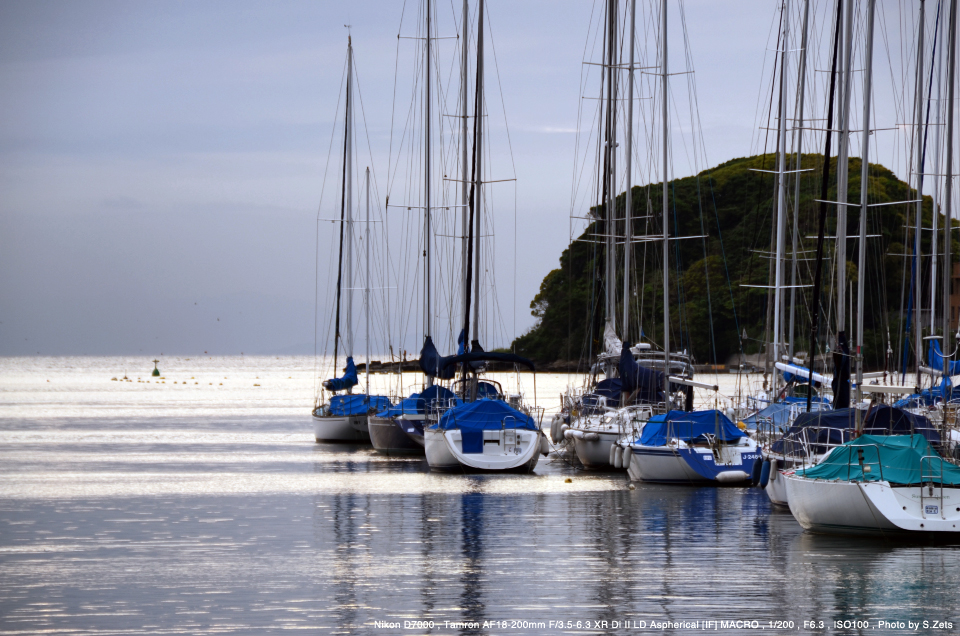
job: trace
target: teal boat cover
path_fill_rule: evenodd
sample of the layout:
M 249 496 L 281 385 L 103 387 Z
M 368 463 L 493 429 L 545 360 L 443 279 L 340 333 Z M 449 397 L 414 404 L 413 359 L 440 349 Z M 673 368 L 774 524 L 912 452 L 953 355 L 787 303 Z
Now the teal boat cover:
M 960 485 L 960 468 L 940 458 L 925 437 L 919 434 L 909 435 L 865 435 L 834 448 L 822 462 L 813 467 L 797 470 L 796 474 L 813 479 L 863 482 L 884 481 L 897 485 L 917 485 L 930 482 L 952 485 Z

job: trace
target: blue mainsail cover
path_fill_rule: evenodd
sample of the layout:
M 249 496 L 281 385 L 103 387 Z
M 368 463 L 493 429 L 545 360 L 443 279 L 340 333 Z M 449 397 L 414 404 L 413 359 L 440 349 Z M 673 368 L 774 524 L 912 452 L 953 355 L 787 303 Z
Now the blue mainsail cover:
M 440 356 L 430 336 L 426 336 L 424 342 L 420 355 L 419 363 L 423 373 L 429 376 L 444 379 L 450 379 L 454 377 L 456 369 L 453 366 L 447 367 L 447 360 L 455 356 L 446 357 Z
M 714 435 L 722 441 L 733 441 L 747 436 L 722 413 L 716 410 L 686 412 L 672 410 L 666 414 L 656 415 L 649 420 L 644 427 L 639 442 L 643 446 L 664 446 L 668 439 L 679 439 L 688 442 L 704 435 Z
M 373 410 L 379 411 L 390 408 L 391 404 L 388 398 L 384 396 L 370 396 L 362 394 L 333 395 L 330 400 L 330 414 L 337 416 L 360 415 L 366 414 Z
M 474 431 L 510 429 L 538 430 L 533 418 L 513 408 L 503 401 L 483 399 L 474 402 L 464 403 L 444 413 L 440 420 L 439 427 L 444 430 L 457 429 L 464 431 Z
M 921 434 L 928 442 L 936 444 L 941 441 L 940 435 L 928 418 L 901 409 L 885 405 L 880 405 L 871 409 L 864 422 L 862 433 L 872 435 L 902 435 Z
M 663 372 L 645 368 L 635 361 L 628 342 L 624 341 L 622 347 L 619 370 L 622 391 L 627 393 L 637 391 L 634 401 L 636 403 L 657 403 L 665 401 L 662 388 L 664 377 Z
M 618 407 L 622 391 L 622 384 L 620 378 L 607 378 L 598 382 L 592 392 L 582 396 L 581 403 L 584 408 L 591 409 L 598 408 L 600 403 L 600 398 L 606 398 L 605 405 L 611 408 Z
M 424 401 L 418 393 L 414 393 L 409 397 L 404 399 L 395 405 L 391 405 L 385 411 L 377 413 L 377 417 L 386 418 L 396 417 L 407 414 L 422 414 L 424 411 Z
M 943 371 L 943 359 L 944 359 L 939 341 L 932 340 L 928 352 L 928 362 L 931 367 L 939 371 Z M 950 361 L 948 376 L 960 375 L 960 361 Z
M 348 357 L 344 371 L 344 375 L 339 378 L 333 378 L 323 382 L 323 386 L 327 389 L 335 392 L 345 390 L 358 384 L 358 378 L 356 366 L 352 357 Z

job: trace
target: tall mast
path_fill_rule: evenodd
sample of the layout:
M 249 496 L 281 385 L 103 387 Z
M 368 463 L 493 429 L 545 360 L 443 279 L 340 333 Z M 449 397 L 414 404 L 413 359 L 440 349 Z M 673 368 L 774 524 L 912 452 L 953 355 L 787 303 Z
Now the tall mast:
M 426 0 L 425 23 L 426 23 L 425 70 L 424 94 L 425 106 L 424 186 L 425 190 L 424 227 L 424 338 L 431 336 L 432 313 L 431 294 L 431 183 L 431 40 L 431 0 Z
M 606 222 L 605 241 L 606 245 L 605 272 L 605 332 L 608 325 L 615 327 L 615 249 L 616 243 L 614 239 L 616 218 L 616 174 L 615 169 L 616 147 L 616 133 L 617 93 L 616 88 L 617 74 L 615 70 L 616 62 L 617 28 L 617 0 L 608 0 L 607 55 L 607 74 L 608 80 L 607 93 L 608 97 L 607 108 L 607 137 L 605 150 L 607 154 L 607 171 L 604 177 L 606 181 Z
M 348 35 L 348 66 L 346 111 L 347 115 L 346 150 L 345 160 L 346 168 L 345 176 L 344 233 L 344 266 L 346 294 L 345 301 L 345 320 L 346 324 L 345 353 L 348 358 L 353 356 L 354 350 L 354 340 L 352 316 L 353 312 L 353 232 L 352 209 L 352 179 L 353 157 L 353 102 L 352 98 L 353 76 L 353 60 L 352 41 Z
M 853 0 L 846 0 L 846 13 L 844 21 L 843 86 L 841 93 L 841 106 L 839 124 L 839 142 L 837 168 L 837 200 L 836 279 L 837 333 L 845 331 L 846 313 L 847 211 L 848 171 L 850 116 L 850 102 L 852 90 L 852 70 Z
M 622 335 L 623 342 L 629 342 L 630 283 L 631 279 L 630 273 L 632 248 L 632 149 L 633 123 L 634 69 L 635 31 L 635 16 L 636 0 L 630 0 L 630 25 L 627 114 L 627 121 L 625 155 L 626 183 L 625 206 L 623 286 Z
M 461 242 L 462 261 L 461 286 L 464 296 L 464 312 L 469 311 L 466 303 L 467 287 L 469 283 L 467 278 L 468 226 L 467 208 L 468 202 L 468 106 L 468 32 L 469 13 L 468 0 L 464 0 L 462 14 L 461 84 L 461 192 L 462 215 L 461 222 L 462 233 Z
M 816 361 L 816 356 L 821 305 L 822 271 L 823 245 L 824 245 L 830 168 L 830 150 L 831 146 L 839 39 L 841 27 L 842 0 L 837 0 L 837 13 L 835 27 L 829 91 L 821 184 L 821 194 L 819 202 L 818 237 L 816 250 L 814 286 L 812 295 L 813 313 L 811 324 L 810 346 L 812 363 Z M 813 387 L 813 363 L 808 376 L 808 388 L 806 406 L 806 413 L 811 411 Z
M 778 135 L 779 145 L 778 191 L 777 214 L 777 235 L 775 260 L 774 301 L 774 359 L 779 360 L 781 342 L 782 274 L 783 247 L 785 242 L 786 218 L 786 187 L 785 176 L 786 148 L 787 78 L 788 66 L 786 62 L 787 53 L 789 49 L 790 15 L 789 0 L 784 0 L 783 9 L 784 18 L 783 45 L 781 56 L 779 127 Z
M 941 207 L 939 197 L 940 155 L 940 144 L 941 138 L 939 125 L 940 119 L 940 106 L 942 102 L 941 86 L 942 74 L 942 62 L 943 52 L 940 44 L 943 40 L 943 29 L 940 28 L 942 5 L 938 3 L 936 27 L 934 33 L 933 58 L 930 72 L 931 78 L 926 109 L 926 118 L 929 130 L 931 101 L 935 101 L 937 105 L 934 120 L 934 131 L 933 182 L 932 195 L 933 199 L 932 214 L 930 286 L 930 332 L 932 336 L 937 332 L 936 321 L 938 258 L 938 213 Z M 933 99 L 933 89 L 935 83 L 937 90 L 937 98 Z M 934 65 L 936 66 L 936 82 L 933 81 Z
M 478 11 L 477 52 L 477 82 L 476 86 L 475 127 L 476 132 L 474 149 L 475 155 L 475 224 L 473 244 L 474 252 L 474 289 L 473 326 L 474 340 L 479 342 L 479 310 L 483 276 L 482 271 L 481 249 L 482 207 L 482 162 L 483 106 L 484 92 L 483 94 L 484 52 L 483 34 L 484 4 L 483 0 L 479 0 Z
M 952 271 L 951 258 L 952 236 L 952 186 L 955 82 L 956 76 L 956 56 L 957 0 L 951 0 L 950 5 L 947 76 L 948 94 L 947 101 L 948 107 L 946 137 L 946 166 L 943 240 L 944 246 L 943 279 L 943 367 L 944 376 L 949 376 L 950 354 L 954 345 L 951 340 L 951 302 Z
M 350 89 L 351 83 L 350 73 L 352 57 L 352 44 L 350 35 L 348 35 L 348 71 L 344 125 L 344 159 L 342 177 L 341 209 L 338 257 L 338 275 L 337 279 L 334 342 L 334 370 L 336 371 L 338 367 L 339 347 L 341 339 L 341 313 L 343 282 L 344 246 L 346 219 L 346 212 L 348 206 L 347 172 L 349 167 L 348 152 L 350 137 L 350 120 L 351 96 Z
M 365 174 L 366 205 L 365 222 L 365 266 L 366 272 L 364 277 L 365 281 L 364 295 L 365 315 L 365 388 L 367 395 L 371 394 L 369 381 L 370 369 L 370 253 L 371 249 L 370 240 L 370 170 L 367 166 Z
M 924 153 L 922 131 L 922 106 L 923 102 L 922 91 L 924 37 L 925 9 L 925 0 L 920 0 L 918 35 L 916 95 L 916 139 L 915 143 L 916 153 L 915 163 L 916 167 L 916 186 L 917 195 L 914 244 L 914 304 L 913 313 L 914 349 L 916 364 L 916 386 L 919 387 L 921 382 L 920 367 L 922 363 L 922 328 L 920 322 L 921 282 L 920 261 L 922 217 L 923 179 L 923 157 Z
M 662 203 L 663 257 L 663 282 L 664 364 L 664 398 L 669 402 L 670 350 L 669 272 L 669 222 L 668 199 L 668 100 L 667 25 L 667 0 L 661 0 L 661 39 L 662 121 Z
M 793 169 L 799 171 L 802 154 L 802 134 L 804 118 L 805 75 L 808 40 L 808 21 L 810 0 L 804 0 L 804 10 L 801 41 L 801 50 L 798 76 L 798 91 L 796 131 L 796 157 Z M 788 355 L 793 358 L 795 351 L 795 322 L 798 248 L 798 225 L 800 194 L 800 173 L 796 172 L 792 241 L 791 278 L 789 324 Z
M 868 201 L 869 152 L 872 87 L 872 74 L 875 0 L 867 0 L 866 20 L 865 63 L 863 95 L 863 119 L 860 197 L 859 244 L 858 254 L 856 334 L 856 405 L 862 401 L 864 325 L 864 301 L 866 270 L 866 236 Z M 858 431 L 861 412 L 859 407 L 856 411 Z

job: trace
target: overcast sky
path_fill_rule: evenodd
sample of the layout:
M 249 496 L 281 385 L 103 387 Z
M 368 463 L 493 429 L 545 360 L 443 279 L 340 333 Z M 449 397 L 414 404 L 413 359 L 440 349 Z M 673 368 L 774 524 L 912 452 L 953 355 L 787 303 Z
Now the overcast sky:
M 343 73 L 347 23 L 351 25 L 375 170 L 385 172 L 394 80 L 402 1 L 335 2 L 13 1 L 0 2 L 0 355 L 312 352 L 314 339 L 315 222 Z M 587 1 L 487 1 L 515 166 L 518 244 L 516 288 L 510 267 L 500 266 L 498 285 L 504 325 L 520 334 L 532 325 L 529 302 L 567 244 L 581 64 L 593 2 Z M 707 166 L 755 151 L 757 105 L 778 4 L 772 0 L 687 1 L 685 11 L 698 92 Z M 512 210 L 498 226 L 498 241 L 512 243 Z M 677 160 L 676 177 L 689 174 L 690 167 Z M 673 57 L 683 66 L 682 44 Z

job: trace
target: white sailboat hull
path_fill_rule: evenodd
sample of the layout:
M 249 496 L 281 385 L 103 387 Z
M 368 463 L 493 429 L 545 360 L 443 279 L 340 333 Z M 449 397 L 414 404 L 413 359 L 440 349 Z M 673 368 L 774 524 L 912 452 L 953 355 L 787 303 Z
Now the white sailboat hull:
M 613 468 L 610 463 L 610 449 L 617 441 L 620 433 L 614 432 L 599 432 L 587 429 L 583 434 L 588 435 L 592 432 L 598 439 L 588 439 L 584 437 L 572 437 L 578 458 L 585 467 L 596 469 L 609 469 Z
M 476 470 L 501 472 L 505 471 L 522 472 L 531 472 L 535 467 L 539 459 L 541 432 L 522 429 L 512 429 L 484 431 L 484 446 L 483 453 L 463 453 L 461 431 L 455 429 L 444 431 L 444 437 L 450 452 L 460 465 Z
M 461 464 L 453 454 L 450 449 L 442 430 L 435 426 L 424 429 L 424 449 L 428 465 L 433 469 L 448 470 L 460 468 Z
M 690 468 L 687 462 L 671 449 L 666 447 L 641 447 L 633 444 L 628 473 L 631 480 L 638 481 L 651 481 L 664 483 L 677 482 L 707 482 L 708 480 Z
M 370 442 L 368 427 L 368 415 L 338 416 L 320 416 L 314 415 L 315 438 L 317 442 Z
M 933 487 L 931 496 L 930 489 L 916 486 L 892 486 L 887 482 L 852 482 L 816 480 L 793 475 L 785 477 L 790 510 L 803 528 L 814 532 L 852 534 L 894 534 L 957 533 L 960 522 L 960 489 Z

